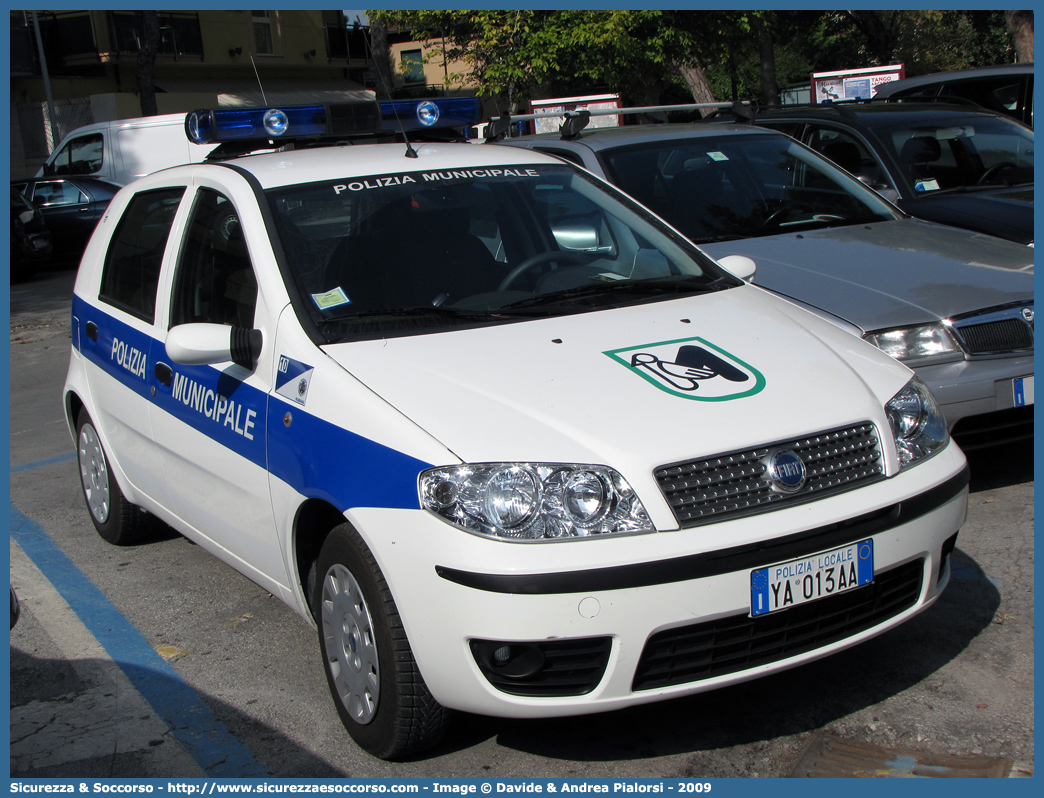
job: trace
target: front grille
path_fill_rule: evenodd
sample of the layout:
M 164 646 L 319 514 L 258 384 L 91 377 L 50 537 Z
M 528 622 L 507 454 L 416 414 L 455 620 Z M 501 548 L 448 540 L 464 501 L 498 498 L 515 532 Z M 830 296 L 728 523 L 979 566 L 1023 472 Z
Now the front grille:
M 852 427 L 832 430 L 804 438 L 657 468 L 654 475 L 680 526 L 689 527 L 738 515 L 771 510 L 780 506 L 803 502 L 863 485 L 883 478 L 882 457 L 875 427 L 869 422 Z M 798 492 L 786 493 L 773 487 L 766 461 L 772 452 L 781 449 L 796 452 L 806 467 L 806 484 Z
M 963 326 L 959 328 L 959 334 L 966 346 L 967 351 L 972 354 L 984 354 L 1032 349 L 1033 345 L 1033 337 L 1030 327 L 1026 323 L 1013 319 L 988 323 Z
M 840 641 L 876 626 L 914 606 L 921 592 L 924 562 L 921 558 L 878 575 L 871 585 L 756 618 L 740 615 L 663 631 L 649 638 L 636 670 L 632 690 L 639 691 L 695 682 L 776 662 Z
M 1034 347 L 1033 302 L 957 319 L 953 323 L 953 329 L 963 349 L 969 354 L 976 355 L 1004 354 L 1017 352 L 1032 351 Z

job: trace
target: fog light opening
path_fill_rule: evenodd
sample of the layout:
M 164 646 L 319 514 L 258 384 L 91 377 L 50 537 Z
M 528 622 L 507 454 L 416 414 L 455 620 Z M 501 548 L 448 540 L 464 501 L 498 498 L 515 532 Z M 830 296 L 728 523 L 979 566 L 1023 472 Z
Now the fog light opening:
M 539 673 L 545 666 L 545 655 L 537 643 L 510 643 L 487 641 L 476 646 L 476 654 L 482 666 L 495 673 L 500 678 L 515 680 L 528 679 Z

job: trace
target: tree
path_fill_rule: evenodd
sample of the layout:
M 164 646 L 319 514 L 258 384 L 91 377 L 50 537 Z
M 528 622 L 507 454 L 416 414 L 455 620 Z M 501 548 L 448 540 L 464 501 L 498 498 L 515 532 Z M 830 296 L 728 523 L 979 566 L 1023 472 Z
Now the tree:
M 760 100 L 767 105 L 774 105 L 779 103 L 779 94 L 776 80 L 775 57 L 773 37 L 770 25 L 758 12 L 751 15 L 751 23 L 752 29 L 758 39 L 761 85 Z
M 1006 11 L 1005 14 L 1008 27 L 1014 41 L 1017 62 L 1030 63 L 1034 61 L 1034 28 L 1032 11 Z
M 139 43 L 139 48 L 136 65 L 136 73 L 142 116 L 150 116 L 159 114 L 155 95 L 154 74 L 154 65 L 160 42 L 160 31 L 157 11 L 142 11 L 142 37 Z
M 375 19 L 391 28 L 410 31 L 415 39 L 427 44 L 436 39 L 446 44 L 439 51 L 446 63 L 461 63 L 466 71 L 447 75 L 447 81 L 458 81 L 473 87 L 478 95 L 504 98 L 510 112 L 516 112 L 518 104 L 554 69 L 557 53 L 564 45 L 544 24 L 544 18 L 556 12 L 513 10 L 464 11 L 367 11 L 372 23 Z
M 655 105 L 668 96 L 673 102 L 760 99 L 764 102 L 776 103 L 781 84 L 807 80 L 810 72 L 904 62 L 909 75 L 997 63 L 1010 59 L 1011 41 L 1003 11 L 784 11 L 706 11 L 637 9 L 567 10 L 420 11 L 367 12 L 387 25 L 411 31 L 419 41 L 446 43 L 433 52 L 463 67 L 447 81 L 461 81 L 513 114 L 525 99 L 609 90 L 620 93 L 628 105 Z M 1029 48 L 1032 44 L 1032 12 L 1012 12 L 1028 15 Z
M 1000 63 L 1011 59 L 1011 43 L 1002 12 L 986 11 L 893 10 L 889 11 L 864 10 L 824 12 L 810 38 L 816 50 L 816 70 L 837 69 L 903 63 L 909 76 Z
M 580 83 L 608 86 L 638 104 L 655 103 L 666 89 L 683 81 L 699 101 L 713 100 L 693 36 L 691 14 L 687 19 L 678 12 L 619 10 L 590 11 L 580 10 L 547 11 L 499 10 L 491 11 L 368 11 L 393 27 L 410 30 L 418 41 L 446 40 L 442 58 L 463 64 L 466 71 L 449 77 L 474 87 L 478 95 L 498 98 L 513 113 L 524 100 L 553 91 L 555 86 Z
M 378 100 L 387 100 L 392 98 L 392 60 L 385 26 L 383 20 L 378 16 L 374 16 L 371 11 L 370 20 L 370 40 L 371 56 L 374 62 L 376 75 L 376 82 L 375 93 Z

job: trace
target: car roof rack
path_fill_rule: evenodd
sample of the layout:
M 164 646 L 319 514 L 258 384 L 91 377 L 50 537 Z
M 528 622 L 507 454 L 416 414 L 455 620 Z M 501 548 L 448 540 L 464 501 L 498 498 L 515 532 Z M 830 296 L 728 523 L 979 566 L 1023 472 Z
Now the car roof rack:
M 187 138 L 193 143 L 218 145 L 207 155 L 207 160 L 223 160 L 256 152 L 333 145 L 358 141 L 379 142 L 409 141 L 410 135 L 417 139 L 466 140 L 466 130 L 481 120 L 481 102 L 476 98 L 440 98 L 423 100 L 395 100 L 391 101 L 361 100 L 341 103 L 294 106 L 230 107 L 197 110 L 186 115 L 185 130 Z
M 741 120 L 750 120 L 760 113 L 768 111 L 799 111 L 813 109 L 822 112 L 833 112 L 853 120 L 856 116 L 853 109 L 858 107 L 892 105 L 907 103 L 948 103 L 967 106 L 983 110 L 990 110 L 970 99 L 953 96 L 940 96 L 935 98 L 915 97 L 875 97 L 866 99 L 854 98 L 818 103 L 775 104 L 767 105 L 752 103 L 749 112 L 737 117 Z M 700 121 L 707 122 L 719 121 L 721 117 L 733 113 L 729 106 L 714 112 Z
M 643 114 L 658 123 L 666 123 L 666 112 L 672 112 L 711 109 L 729 109 L 739 118 L 751 118 L 752 114 L 749 102 L 715 102 L 617 108 L 606 108 L 560 111 L 549 110 L 527 114 L 513 115 L 504 115 L 490 118 L 486 129 L 485 142 L 497 142 L 508 136 L 512 125 L 519 122 L 550 118 L 563 118 L 559 131 L 562 140 L 580 139 L 582 130 L 588 126 L 591 116 L 632 115 Z

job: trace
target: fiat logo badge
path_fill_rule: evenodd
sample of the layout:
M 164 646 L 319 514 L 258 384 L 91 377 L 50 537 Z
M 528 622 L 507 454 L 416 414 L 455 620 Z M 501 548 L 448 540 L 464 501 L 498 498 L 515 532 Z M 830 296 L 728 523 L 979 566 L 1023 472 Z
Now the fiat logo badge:
M 785 493 L 794 493 L 801 490 L 806 485 L 807 475 L 805 464 L 798 454 L 792 450 L 786 449 L 773 451 L 767 461 L 767 471 L 774 488 Z
M 1034 309 L 1031 307 L 1024 307 L 1021 312 L 1021 314 L 1025 321 L 1029 323 L 1033 323 L 1034 319 Z

